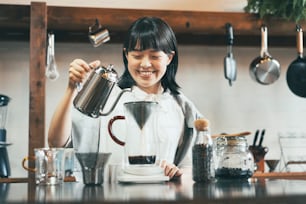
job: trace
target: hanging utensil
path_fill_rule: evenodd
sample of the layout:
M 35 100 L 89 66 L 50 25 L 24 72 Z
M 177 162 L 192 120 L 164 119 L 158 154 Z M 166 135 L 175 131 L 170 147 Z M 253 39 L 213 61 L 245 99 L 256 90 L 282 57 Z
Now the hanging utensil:
M 260 56 L 256 58 L 251 62 L 250 67 L 250 74 L 253 79 L 261 84 L 266 85 L 272 84 L 274 82 L 279 78 L 280 74 L 280 66 L 279 62 L 270 55 L 268 51 L 268 40 L 267 27 L 262 25 L 261 30 L 261 49 Z
M 257 128 L 254 138 L 253 143 L 253 147 L 255 147 L 259 133 L 259 131 Z
M 265 133 L 265 129 L 263 129 L 261 133 L 260 139 L 259 142 L 258 147 L 261 147 L 262 145 L 262 144 L 264 137 Z
M 228 22 L 225 26 L 226 30 L 227 44 L 227 55 L 224 59 L 224 72 L 225 78 L 229 81 L 229 85 L 232 86 L 232 82 L 236 80 L 237 73 L 236 68 L 236 62 L 233 56 L 232 47 L 234 38 L 233 33 L 233 28 L 231 24 L 229 23 Z
M 51 80 L 56 80 L 59 76 L 59 72 L 57 70 L 57 65 L 55 59 L 54 42 L 54 35 L 53 33 L 49 33 L 48 36 L 48 43 L 47 56 L 46 71 L 45 73 L 46 77 L 50 79 Z
M 97 47 L 104 43 L 105 43 L 110 40 L 109 31 L 105 28 L 101 26 L 98 20 L 99 19 L 96 19 L 95 24 L 89 27 L 89 31 L 88 36 L 91 43 L 94 47 Z
M 296 95 L 302 97 L 306 97 L 306 60 L 304 56 L 303 55 L 303 31 L 302 29 L 298 24 L 296 28 L 297 33 L 296 37 L 297 49 L 298 57 L 289 65 L 286 76 L 288 86 L 291 91 Z

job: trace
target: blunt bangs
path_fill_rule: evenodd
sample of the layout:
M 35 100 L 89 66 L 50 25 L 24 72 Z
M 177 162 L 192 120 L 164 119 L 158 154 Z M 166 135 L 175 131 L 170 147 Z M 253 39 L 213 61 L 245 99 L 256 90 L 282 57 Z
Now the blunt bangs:
M 139 50 L 140 51 L 151 49 L 158 51 L 162 51 L 168 54 L 176 50 L 172 43 L 172 39 L 169 39 L 169 36 L 172 36 L 172 34 L 166 32 L 168 31 L 169 32 L 165 24 L 154 24 L 144 19 L 143 22 L 139 22 L 139 23 L 135 25 L 135 27 L 133 31 L 131 31 L 130 36 L 128 43 L 125 47 L 127 51 Z

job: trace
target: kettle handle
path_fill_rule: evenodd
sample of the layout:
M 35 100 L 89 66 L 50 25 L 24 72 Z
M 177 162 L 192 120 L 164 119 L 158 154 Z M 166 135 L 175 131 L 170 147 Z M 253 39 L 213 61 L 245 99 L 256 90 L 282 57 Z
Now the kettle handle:
M 124 144 L 126 143 L 120 140 L 114 135 L 112 131 L 112 127 L 113 123 L 117 120 L 124 120 L 125 118 L 125 116 L 123 116 L 117 115 L 119 116 L 114 116 L 110 121 L 109 119 L 108 126 L 108 131 L 110 136 L 113 140 L 116 143 L 122 146 L 126 145 Z
M 130 88 L 125 88 L 127 89 L 123 89 L 117 97 L 115 101 L 109 111 L 105 113 L 102 113 L 102 110 L 99 111 L 100 116 L 106 116 L 110 114 L 113 110 L 117 104 L 119 100 L 123 94 L 123 93 L 127 92 L 131 92 L 133 90 Z

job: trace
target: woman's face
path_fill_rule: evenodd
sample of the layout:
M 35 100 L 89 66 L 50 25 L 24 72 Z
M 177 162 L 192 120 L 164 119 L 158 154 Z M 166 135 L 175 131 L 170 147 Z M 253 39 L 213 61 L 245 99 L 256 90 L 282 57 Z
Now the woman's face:
M 166 72 L 167 66 L 171 61 L 173 57 L 174 53 L 172 54 L 167 54 L 162 51 L 158 51 L 151 49 L 143 50 L 141 51 L 136 49 L 131 51 L 127 52 L 126 56 L 128 63 L 128 69 L 132 77 L 135 81 L 137 86 L 143 90 L 148 93 L 157 93 L 161 85 L 161 79 Z

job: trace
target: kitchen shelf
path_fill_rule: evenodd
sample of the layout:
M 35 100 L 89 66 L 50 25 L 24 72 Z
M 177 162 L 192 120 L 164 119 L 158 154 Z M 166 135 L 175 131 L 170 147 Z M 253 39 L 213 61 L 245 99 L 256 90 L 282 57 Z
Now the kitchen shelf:
M 243 46 L 260 46 L 260 27 L 263 23 L 268 27 L 269 45 L 274 46 L 295 46 L 295 23 L 283 20 L 275 19 L 271 18 L 264 21 L 260 19 L 254 14 L 234 12 L 212 12 L 190 11 L 135 9 L 86 8 L 76 7 L 69 7 L 47 6 L 47 30 L 55 32 L 57 41 L 70 42 L 88 42 L 87 33 L 88 35 L 88 27 L 95 23 L 95 18 L 99 20 L 101 24 L 109 29 L 112 37 L 112 42 L 122 42 L 126 31 L 131 23 L 138 18 L 142 16 L 157 16 L 163 18 L 170 24 L 177 36 L 179 43 L 186 44 L 225 45 L 225 23 L 231 23 L 234 29 L 235 44 Z M 0 35 L 0 40 L 29 40 L 30 16 L 30 5 L 5 5 L 0 5 L 0 26 L 1 30 Z M 300 26 L 306 27 L 304 21 Z
M 0 178 L 0 183 L 25 183 L 29 182 L 29 178 L 24 178 L 20 177 L 22 178 Z
M 268 172 L 264 173 L 260 172 L 255 172 L 252 177 L 253 178 L 262 179 L 299 179 L 306 180 L 306 172 Z

